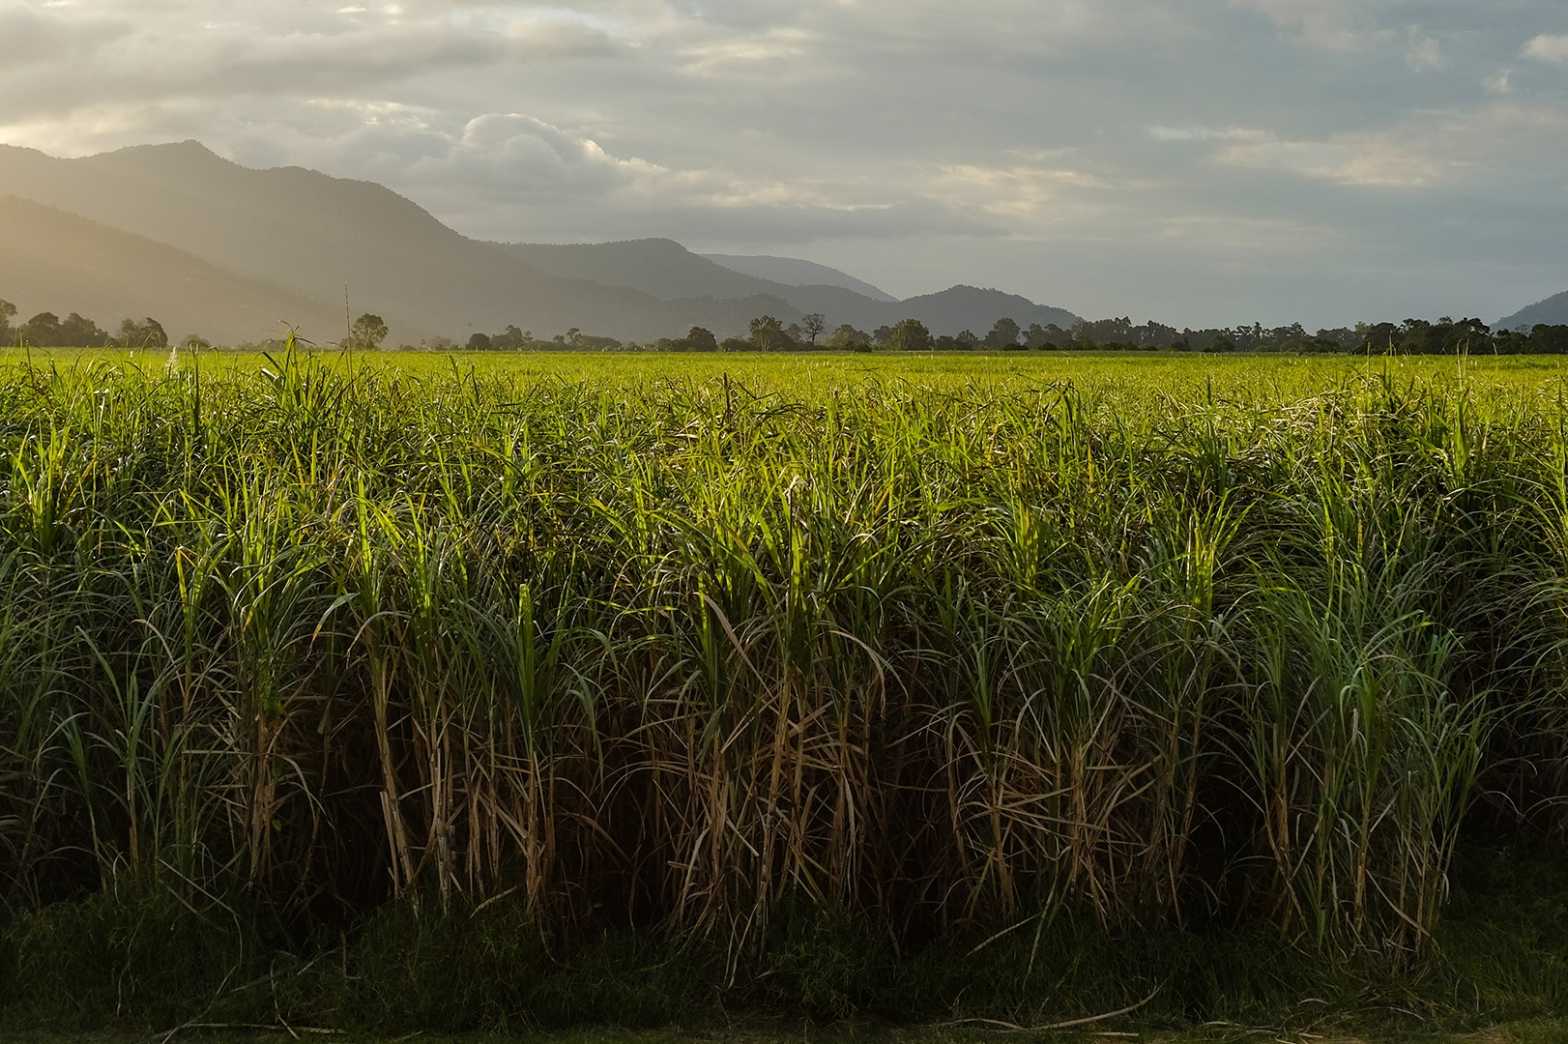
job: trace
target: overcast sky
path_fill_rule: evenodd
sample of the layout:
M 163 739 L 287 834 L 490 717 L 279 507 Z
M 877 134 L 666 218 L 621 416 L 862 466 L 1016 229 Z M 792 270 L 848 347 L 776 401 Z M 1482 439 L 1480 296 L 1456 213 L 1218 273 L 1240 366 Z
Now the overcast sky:
M 296 164 L 391 185 L 463 232 L 488 239 L 579 241 L 667 235 L 700 249 L 791 254 L 840 266 L 903 296 L 965 282 L 997 287 L 1092 316 L 1129 314 L 1186 324 L 1303 321 L 1313 326 L 1384 317 L 1475 313 L 1489 321 L 1568 286 L 1568 2 L 1556 0 L 586 0 L 553 4 L 475 0 L 0 0 L 0 141 L 76 156 L 136 143 L 193 138 L 246 165 Z

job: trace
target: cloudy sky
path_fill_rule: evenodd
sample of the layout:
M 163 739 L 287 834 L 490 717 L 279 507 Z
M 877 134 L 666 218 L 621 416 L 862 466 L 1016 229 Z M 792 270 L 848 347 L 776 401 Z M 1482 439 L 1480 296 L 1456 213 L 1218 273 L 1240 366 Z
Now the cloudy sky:
M 297 165 L 388 183 L 462 231 L 483 238 L 566 242 L 668 235 L 700 249 L 791 254 L 835 264 L 904 296 L 965 282 L 1001 288 L 1089 315 L 1129 314 L 1188 324 L 1306 321 L 1310 326 L 1407 315 L 1501 315 L 1568 286 L 1568 4 L 1561 0 L 657 0 L 580 0 L 546 4 L 492 0 L 0 0 L 0 141 L 75 156 L 143 142 L 196 138 L 246 165 Z

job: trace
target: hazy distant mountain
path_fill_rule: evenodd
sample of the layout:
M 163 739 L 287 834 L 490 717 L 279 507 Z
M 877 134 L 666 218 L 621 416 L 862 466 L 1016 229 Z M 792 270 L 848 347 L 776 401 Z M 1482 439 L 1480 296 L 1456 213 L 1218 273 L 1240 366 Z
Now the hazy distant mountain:
M 777 282 L 735 271 L 666 238 L 576 245 L 506 244 L 503 249 L 538 269 L 557 275 L 637 290 L 667 300 L 773 298 L 772 306 L 763 306 L 757 314 L 770 313 L 787 320 L 812 312 L 824 313 L 835 325 L 846 323 L 870 329 L 894 321 L 886 307 L 888 299 L 873 299 L 849 289 L 831 286 L 799 286 Z
M 1511 316 L 1502 319 L 1496 324 L 1499 329 L 1520 330 L 1530 330 L 1537 325 L 1568 325 L 1568 292 L 1564 292 L 1532 305 Z
M 831 286 L 809 286 L 789 289 L 787 299 L 798 311 L 824 314 L 831 326 L 847 323 L 868 331 L 909 318 L 921 320 L 937 335 L 956 335 L 967 329 L 983 337 L 1000 318 L 1011 318 L 1026 328 L 1032 323 L 1053 324 L 1069 330 L 1078 320 L 1078 316 L 1061 308 L 1039 305 L 1022 297 L 997 291 L 962 286 L 901 301 L 885 302 L 875 301 L 849 290 Z
M 158 318 L 173 338 L 192 333 L 231 343 L 282 334 L 284 322 L 329 332 L 344 328 L 343 312 L 289 291 L 225 271 L 177 249 L 26 200 L 8 196 L 0 200 L 0 295 L 21 309 L 20 321 L 40 312 L 79 312 L 113 333 L 122 318 Z
M 253 170 L 223 159 L 194 141 L 173 145 L 143 146 L 83 159 L 56 159 L 36 151 L 0 146 L 0 193 L 19 196 L 172 248 L 241 280 L 286 290 L 308 338 L 334 340 L 342 332 L 345 291 L 351 312 L 375 311 L 389 319 L 394 341 L 441 334 L 462 341 L 473 331 L 496 332 L 511 323 L 545 337 L 576 327 L 592 334 L 636 341 L 684 334 L 691 325 L 705 325 L 721 335 L 744 332 L 752 318 L 767 313 L 791 323 L 810 311 L 823 313 L 832 327 L 846 322 L 869 331 L 913 316 L 941 335 L 968 329 L 983 335 L 998 318 L 1071 326 L 1073 314 L 1003 293 L 964 286 L 900 303 L 859 280 L 812 263 L 775 258 L 727 258 L 723 265 L 665 239 L 575 246 L 503 245 L 464 238 L 411 201 L 375 183 L 342 179 L 296 167 Z M 3 249 L 15 258 L 52 250 L 43 228 L 28 236 L 5 228 Z M 111 272 L 107 264 L 76 269 L 81 285 L 102 278 L 109 285 L 137 286 L 129 274 Z M 829 279 L 829 283 L 793 284 L 735 270 L 734 263 L 797 279 Z M 85 290 L 48 307 L 88 311 Z M 208 320 L 206 329 L 221 337 L 232 327 Z M 253 290 L 252 300 L 268 301 L 265 291 Z M 261 334 L 246 323 L 244 337 Z
M 821 313 L 834 326 L 846 323 L 868 331 L 909 318 L 921 319 L 938 335 L 954 335 L 966 329 L 984 335 L 999 318 L 1012 318 L 1025 327 L 1034 322 L 1070 328 L 1078 317 L 1062 309 L 1037 305 L 1020 296 L 962 286 L 901 302 L 849 276 L 809 262 L 775 258 L 741 259 L 778 263 L 779 269 L 803 276 L 823 273 L 870 288 L 874 297 L 845 286 L 826 284 L 791 285 L 727 268 L 722 255 L 698 255 L 670 239 L 580 245 L 507 244 L 504 249 L 537 268 L 557 275 L 635 289 L 664 299 L 730 298 L 755 300 L 761 310 L 789 319 L 808 313 Z M 775 299 L 771 310 L 765 301 Z
M 545 336 L 573 327 L 624 339 L 680 334 L 695 323 L 736 332 L 760 311 L 790 312 L 778 300 L 666 301 L 629 289 L 555 277 L 537 269 L 498 246 L 464 238 L 408 200 L 377 184 L 341 179 L 298 168 L 252 170 L 224 160 L 195 142 L 174 145 L 138 147 L 84 159 L 61 160 L 30 150 L 0 147 L 0 192 L 23 196 L 178 248 L 235 272 L 272 282 L 311 297 L 336 300 L 347 288 L 353 312 L 375 311 L 420 329 L 463 339 L 471 330 L 494 331 L 511 322 Z M 394 337 L 407 337 L 406 330 L 394 327 Z
M 875 301 L 890 303 L 897 299 L 873 285 L 838 270 L 806 260 L 780 257 L 706 254 L 705 258 L 727 268 L 759 279 L 795 287 L 810 287 L 821 286 L 847 289 Z
M 646 239 L 596 244 L 551 245 L 543 244 L 504 244 L 504 249 L 537 269 L 553 275 L 637 290 L 664 300 L 712 298 L 736 300 L 765 294 L 782 298 L 792 287 L 742 274 L 692 252 L 672 239 Z
M 965 328 L 983 336 L 999 318 L 1011 318 L 1025 328 L 1034 322 L 1044 326 L 1053 324 L 1068 330 L 1080 319 L 1075 314 L 1060 308 L 1036 304 L 1023 297 L 996 290 L 960 285 L 939 293 L 912 298 L 901 303 L 900 307 L 908 316 L 922 320 L 936 333 L 956 332 Z

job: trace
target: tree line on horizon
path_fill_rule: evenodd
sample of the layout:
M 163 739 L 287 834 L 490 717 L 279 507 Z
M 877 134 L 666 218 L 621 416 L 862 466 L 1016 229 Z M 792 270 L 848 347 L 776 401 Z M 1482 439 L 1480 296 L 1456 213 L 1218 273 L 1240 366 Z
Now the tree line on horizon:
M 913 318 L 866 332 L 846 323 L 831 330 L 822 314 L 811 314 L 792 324 L 767 314 L 751 321 L 748 336 L 721 339 L 709 329 L 694 326 L 684 338 L 663 338 L 646 345 L 588 336 L 575 329 L 546 343 L 512 325 L 499 335 L 474 334 L 467 344 L 469 350 L 575 349 L 719 352 L 877 351 L 910 352 L 985 350 L 1189 351 L 1197 353 L 1274 352 L 1292 354 L 1568 354 L 1568 325 L 1536 325 L 1531 331 L 1495 330 L 1476 318 L 1367 323 L 1310 332 L 1301 324 L 1270 328 L 1257 324 L 1225 328 L 1181 329 L 1154 321 L 1136 324 L 1128 317 L 1078 322 L 1070 328 L 1034 323 L 1025 328 L 1011 318 L 999 319 L 983 337 L 967 330 L 955 335 L 935 335 L 924 322 Z
M 18 314 L 17 307 L 9 301 L 0 298 L 0 343 L 36 347 L 131 347 L 160 349 L 169 347 L 170 339 L 161 323 L 151 317 L 123 319 L 115 335 L 101 328 L 94 321 L 72 311 L 63 319 L 53 312 L 41 312 L 19 324 L 12 322 Z M 187 340 L 202 340 L 194 337 Z
M 190 334 L 178 342 L 172 341 L 161 322 L 151 317 L 122 319 L 117 333 L 112 334 L 102 328 L 93 320 L 73 311 L 62 319 L 55 312 L 43 311 L 20 323 L 13 322 L 19 313 L 17 306 L 0 297 L 0 345 L 43 348 L 101 348 L 108 347 L 166 349 L 176 345 L 181 348 L 202 349 L 215 347 L 210 340 L 198 334 Z M 390 333 L 386 321 L 378 315 L 366 312 L 352 323 L 347 337 L 339 343 L 346 348 L 379 349 Z M 283 342 L 279 340 L 235 347 L 266 347 Z
M 721 338 L 709 329 L 694 325 L 684 337 L 638 343 L 591 335 L 575 327 L 546 341 L 512 323 L 495 334 L 474 332 L 463 347 L 470 351 L 628 351 L 749 352 L 851 351 L 932 352 L 983 350 L 1184 351 L 1197 353 L 1274 352 L 1289 354 L 1334 354 L 1357 353 L 1412 355 L 1493 354 L 1568 354 L 1568 325 L 1537 325 L 1529 331 L 1494 329 L 1474 318 L 1365 323 L 1310 332 L 1301 324 L 1270 328 L 1257 324 L 1225 328 L 1181 329 L 1151 320 L 1137 325 L 1128 317 L 1076 322 L 1071 328 L 1033 323 L 1026 328 L 1011 318 L 999 318 L 983 337 L 967 330 L 955 335 L 935 335 L 923 321 L 912 318 L 868 332 L 843 323 L 830 331 L 826 316 L 814 312 L 791 324 L 768 314 L 751 320 L 748 336 Z M 123 319 L 115 335 L 74 311 L 63 318 L 46 310 L 17 325 L 17 306 L 0 298 L 0 344 L 36 347 L 126 347 L 164 349 L 172 343 L 161 323 L 151 317 Z M 365 350 L 381 349 L 389 336 L 389 324 L 379 315 L 366 312 L 354 320 L 340 347 Z M 453 340 L 438 336 L 407 347 L 452 351 L 460 346 Z M 187 348 L 212 348 L 208 340 L 192 333 L 178 344 Z M 266 349 L 283 343 L 280 338 L 234 346 Z

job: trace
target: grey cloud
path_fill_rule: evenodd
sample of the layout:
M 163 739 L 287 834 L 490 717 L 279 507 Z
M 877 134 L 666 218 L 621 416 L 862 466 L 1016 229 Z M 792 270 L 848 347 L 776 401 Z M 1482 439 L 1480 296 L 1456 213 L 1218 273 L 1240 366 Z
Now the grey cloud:
M 125 21 L 97 16 L 68 19 L 52 13 L 50 9 L 36 10 L 25 6 L 0 11 L 0 42 L 4 48 L 6 68 L 13 70 L 34 70 L 38 67 L 81 61 L 92 57 L 102 47 L 133 32 L 133 26 Z
M 146 26 L 134 30 L 115 22 L 88 23 L 89 32 L 78 35 L 74 8 L 62 7 L 25 17 L 33 35 L 45 40 L 69 40 L 76 60 L 50 60 L 45 71 L 9 64 L 0 71 L 0 121 L 24 114 L 66 116 L 77 109 L 137 100 L 151 102 L 173 98 L 220 98 L 246 94 L 288 98 L 327 92 L 363 92 L 413 78 L 546 59 L 568 59 L 608 55 L 616 49 L 606 34 L 591 27 L 550 20 L 518 23 L 501 30 L 486 26 L 347 15 L 311 15 L 293 23 L 218 21 L 200 26 L 182 40 Z
M 599 216 L 599 226 L 607 230 L 595 238 L 642 237 L 676 238 L 696 248 L 718 250 L 748 247 L 760 243 L 796 248 L 839 240 L 858 240 L 884 243 L 884 249 L 898 249 L 887 242 L 936 235 L 955 235 L 983 239 L 1005 237 L 1005 227 L 980 215 L 966 213 L 933 201 L 924 200 L 879 207 L 843 209 L 797 204 L 761 203 L 743 206 L 721 207 L 686 204 L 658 212 L 640 208 Z M 545 240 L 569 242 L 582 239 L 581 228 L 595 225 L 593 213 L 581 213 L 567 220 L 541 224 L 535 215 L 513 238 L 529 238 L 530 229 Z M 609 216 L 614 223 L 601 224 Z
M 447 127 L 430 111 L 345 102 L 313 101 L 318 122 L 310 134 L 265 124 L 252 129 L 233 152 L 237 159 L 262 166 L 294 161 L 330 172 L 356 166 L 361 175 L 383 181 L 439 213 L 461 231 L 479 238 L 548 241 L 655 236 L 677 238 L 710 248 L 763 242 L 800 244 L 826 238 L 891 238 L 935 234 L 959 234 L 982 237 L 1005 235 L 1006 225 L 977 209 L 925 196 L 908 199 L 863 185 L 822 184 L 804 187 L 748 178 L 719 169 L 675 169 L 638 157 L 612 153 L 598 142 L 524 113 L 489 113 Z

